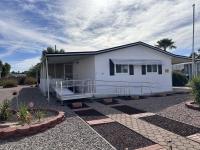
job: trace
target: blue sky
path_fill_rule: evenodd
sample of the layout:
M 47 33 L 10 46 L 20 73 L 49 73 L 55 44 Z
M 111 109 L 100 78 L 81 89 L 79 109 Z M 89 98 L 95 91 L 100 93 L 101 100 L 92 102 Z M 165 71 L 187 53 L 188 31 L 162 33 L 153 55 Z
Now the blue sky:
M 189 55 L 191 51 L 192 39 L 192 4 L 196 2 L 196 11 L 195 50 L 200 48 L 200 0 L 0 0 L 0 59 L 9 63 L 12 65 L 12 70 L 18 71 L 22 71 L 26 70 L 38 62 L 39 62 L 42 50 L 49 46 L 53 46 L 56 44 L 59 49 L 63 48 L 66 51 L 86 51 L 97 50 L 139 41 L 146 42 L 153 45 L 160 39 L 165 38 L 172 38 L 176 43 L 177 49 L 171 51 L 171 52 L 182 55 Z

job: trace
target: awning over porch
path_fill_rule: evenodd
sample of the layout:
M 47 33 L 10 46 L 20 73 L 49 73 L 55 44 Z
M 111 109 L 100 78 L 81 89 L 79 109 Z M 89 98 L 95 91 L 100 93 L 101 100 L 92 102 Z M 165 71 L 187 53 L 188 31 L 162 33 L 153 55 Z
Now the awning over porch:
M 172 64 L 176 64 L 185 63 L 192 62 L 192 58 L 185 56 L 176 55 L 172 56 Z
M 46 55 L 46 56 L 48 60 L 48 64 L 59 64 L 57 63 L 63 64 L 68 63 L 72 63 L 79 60 L 80 59 L 81 59 L 85 58 L 92 55 Z

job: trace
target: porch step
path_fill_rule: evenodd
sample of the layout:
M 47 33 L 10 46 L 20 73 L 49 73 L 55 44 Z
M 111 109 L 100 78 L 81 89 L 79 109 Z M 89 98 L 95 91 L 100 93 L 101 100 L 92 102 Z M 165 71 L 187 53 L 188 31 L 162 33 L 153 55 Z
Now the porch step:
M 75 94 L 73 92 L 66 88 L 64 88 L 63 87 L 62 92 L 60 88 L 55 88 L 56 95 L 57 94 L 60 96 L 66 95 L 70 95 Z
M 87 94 L 76 94 L 64 95 L 60 96 L 61 101 L 68 100 L 72 100 L 85 98 L 89 98 L 93 97 L 93 94 L 89 93 L 85 93 Z

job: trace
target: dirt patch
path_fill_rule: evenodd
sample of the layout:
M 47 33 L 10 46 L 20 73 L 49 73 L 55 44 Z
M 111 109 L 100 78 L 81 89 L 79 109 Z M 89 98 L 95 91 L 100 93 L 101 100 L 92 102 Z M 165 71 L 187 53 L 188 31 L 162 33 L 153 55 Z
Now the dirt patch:
M 121 106 L 115 106 L 111 107 L 114 108 L 125 113 L 130 115 L 135 114 L 144 113 L 147 111 L 140 110 L 129 106 L 123 105 Z
M 119 150 L 123 150 L 127 148 L 128 149 L 133 150 L 131 149 L 136 149 L 152 145 L 156 144 L 154 142 L 146 138 L 130 129 L 116 122 L 111 122 L 113 123 L 109 123 L 97 125 L 93 125 L 92 127 L 101 135 L 108 141 L 117 149 Z
M 93 109 L 89 109 L 87 110 L 75 111 L 76 114 L 80 116 L 83 120 L 88 121 L 92 120 L 103 119 L 108 118 L 108 117 Z

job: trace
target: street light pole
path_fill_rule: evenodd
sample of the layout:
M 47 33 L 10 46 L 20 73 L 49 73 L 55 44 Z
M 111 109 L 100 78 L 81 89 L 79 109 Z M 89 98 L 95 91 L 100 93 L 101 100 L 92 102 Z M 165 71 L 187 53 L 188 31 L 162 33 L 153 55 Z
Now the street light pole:
M 192 76 L 193 78 L 196 74 L 195 63 L 195 59 L 194 46 L 194 35 L 195 31 L 194 33 L 195 27 L 195 4 L 191 5 L 193 6 L 193 31 L 192 44 Z

